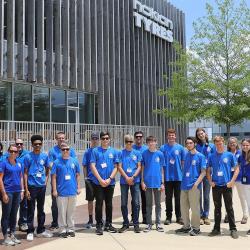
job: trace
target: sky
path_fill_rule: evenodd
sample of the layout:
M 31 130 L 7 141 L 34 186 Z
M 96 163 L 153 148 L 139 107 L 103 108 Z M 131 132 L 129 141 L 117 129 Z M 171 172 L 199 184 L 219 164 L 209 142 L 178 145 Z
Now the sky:
M 212 5 L 213 7 L 215 4 L 215 0 L 168 0 L 168 2 L 172 3 L 174 6 L 181 10 L 185 13 L 186 27 L 186 36 L 187 46 L 189 45 L 191 37 L 194 35 L 193 30 L 192 23 L 198 19 L 200 17 L 202 17 L 206 15 L 206 2 Z M 247 3 L 250 8 L 250 0 L 245 0 Z M 234 0 L 236 4 L 240 2 L 239 0 Z

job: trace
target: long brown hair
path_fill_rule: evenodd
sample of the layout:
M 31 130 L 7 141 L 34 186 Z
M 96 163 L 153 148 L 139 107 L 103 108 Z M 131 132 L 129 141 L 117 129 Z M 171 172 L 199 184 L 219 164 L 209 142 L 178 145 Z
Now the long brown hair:
M 250 163 L 250 149 L 248 152 L 244 152 L 242 149 L 242 154 L 245 159 L 247 163 Z M 250 143 L 250 138 L 246 138 L 242 140 L 241 143 L 242 145 L 243 142 L 247 142 Z
M 206 143 L 207 145 L 209 141 L 208 138 L 208 136 L 204 128 L 197 128 L 195 134 L 196 139 L 198 144 L 202 145 L 204 143 L 199 139 L 198 134 L 199 131 L 203 131 L 206 135 L 205 137 Z

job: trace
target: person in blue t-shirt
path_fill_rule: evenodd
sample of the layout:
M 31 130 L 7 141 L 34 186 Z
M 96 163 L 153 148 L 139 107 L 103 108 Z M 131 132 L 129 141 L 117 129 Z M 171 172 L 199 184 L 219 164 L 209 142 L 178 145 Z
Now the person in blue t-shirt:
M 241 167 L 239 170 L 239 173 L 235 182 L 235 186 L 239 197 L 242 209 L 243 215 L 241 222 L 241 224 L 246 224 L 248 219 L 248 210 L 247 203 L 243 188 L 244 188 L 244 186 L 241 182 L 242 174 Z M 237 162 L 241 154 L 241 152 L 239 148 L 238 141 L 236 137 L 230 137 L 228 140 L 227 147 L 227 151 L 231 152 L 236 158 Z M 226 223 L 228 223 L 228 217 L 226 213 L 224 221 Z M 234 168 L 232 168 L 232 172 L 231 173 L 233 177 L 234 172 Z
M 239 158 L 238 162 L 239 162 L 242 174 L 241 182 L 243 186 L 244 197 L 246 198 L 247 203 L 248 211 L 250 211 L 250 138 L 246 139 L 243 139 L 241 143 L 242 150 L 242 154 Z M 250 235 L 250 230 L 249 231 L 248 229 L 247 234 Z
M 119 229 L 119 233 L 122 233 L 128 230 L 129 226 L 128 213 L 128 194 L 129 189 L 132 197 L 131 204 L 132 202 L 132 218 L 134 226 L 134 232 L 138 233 L 140 232 L 139 223 L 140 199 L 140 183 L 141 161 L 141 154 L 139 151 L 132 149 L 133 140 L 134 140 L 133 136 L 128 134 L 124 136 L 125 147 L 120 153 L 120 162 L 118 168 L 121 175 L 120 181 L 121 195 L 121 209 L 123 217 L 123 226 Z
M 203 179 L 201 191 L 200 200 L 200 214 L 201 212 L 200 219 L 200 224 L 210 225 L 209 213 L 210 207 L 210 190 L 211 188 L 206 176 Z M 209 143 L 208 136 L 204 128 L 197 128 L 195 134 L 197 142 L 196 148 L 198 152 L 202 153 L 205 157 L 207 163 L 208 159 L 208 158 L 211 153 L 215 152 L 215 146 L 213 143 Z
M 165 176 L 165 193 L 166 215 L 166 219 L 164 223 L 166 225 L 171 224 L 172 220 L 172 214 L 173 210 L 172 201 L 174 196 L 176 223 L 183 224 L 182 217 L 181 219 L 180 200 L 181 185 L 182 177 L 182 168 L 184 160 L 185 152 L 184 147 L 176 142 L 176 133 L 175 129 L 167 129 L 166 134 L 168 143 L 164 144 L 160 148 L 164 155 L 166 165 L 164 170 Z
M 0 141 L 0 162 L 4 160 L 3 147 L 3 145 Z
M 81 192 L 80 187 L 80 169 L 78 161 L 74 158 L 70 156 L 70 147 L 65 143 L 61 144 L 62 157 L 59 157 L 53 164 L 51 173 L 52 179 L 53 192 L 53 196 L 57 198 L 58 214 L 59 236 L 63 238 L 71 237 L 75 237 L 75 233 L 74 222 L 73 217 L 76 206 L 77 196 Z
M 142 131 L 136 131 L 134 134 L 134 143 L 132 147 L 134 149 L 138 151 L 142 154 L 144 151 L 148 149 L 148 148 L 144 143 L 144 135 Z M 141 186 L 140 184 L 141 199 L 141 203 L 142 219 L 142 224 L 147 224 L 146 217 L 146 202 L 145 191 L 142 190 Z M 133 218 L 133 214 L 131 214 L 131 218 Z
M 56 138 L 57 145 L 56 145 L 50 149 L 48 155 L 50 163 L 50 168 L 52 168 L 53 162 L 61 157 L 62 157 L 61 148 L 61 144 L 65 142 L 65 133 L 61 131 L 57 132 L 56 135 L 55 140 Z M 51 210 L 52 214 L 52 221 L 50 226 L 50 230 L 54 230 L 54 229 L 58 228 L 58 211 L 56 197 L 55 198 L 52 194 L 51 196 L 52 200 Z M 70 148 L 70 156 L 76 158 L 76 154 L 73 148 Z M 51 193 L 51 195 L 53 191 L 52 189 Z
M 164 191 L 164 172 L 165 162 L 163 153 L 156 148 L 157 143 L 157 139 L 153 136 L 149 136 L 146 138 L 146 142 L 149 148 L 142 153 L 142 165 L 141 184 L 142 188 L 146 193 L 146 203 L 147 221 L 148 225 L 144 230 L 144 232 L 149 232 L 152 228 L 152 214 L 153 196 L 154 194 L 155 208 L 155 213 L 156 217 L 155 221 L 156 225 L 156 230 L 159 232 L 164 232 L 163 228 L 161 225 L 161 192 Z
M 27 222 L 27 200 L 25 196 L 20 203 L 19 214 L 19 218 L 18 222 L 19 228 L 20 231 L 24 232 L 28 229 Z M 24 159 L 25 155 L 29 153 L 29 151 L 25 149 L 24 148 L 24 144 L 22 139 L 18 138 L 15 140 L 15 144 L 18 150 L 17 161 L 21 162 L 23 168 L 22 169 L 22 173 L 24 176 Z
M 88 200 L 88 208 L 89 220 L 84 227 L 88 229 L 92 227 L 93 225 L 93 202 L 95 197 L 94 196 L 94 191 L 92 179 L 93 179 L 93 174 L 90 167 L 90 160 L 92 152 L 93 149 L 99 145 L 99 133 L 95 132 L 92 132 L 91 135 L 90 148 L 87 149 L 84 154 L 82 162 L 83 170 L 85 180 L 86 198 L 87 202 Z
M 207 172 L 206 174 L 209 182 L 212 188 L 212 192 L 214 204 L 214 220 L 215 222 L 213 230 L 209 234 L 209 236 L 215 236 L 221 234 L 220 227 L 221 219 L 222 195 L 224 200 L 226 210 L 228 215 L 229 225 L 231 233 L 232 238 L 237 239 L 238 237 L 237 229 L 236 229 L 234 213 L 232 201 L 232 188 L 239 172 L 239 168 L 236 159 L 232 153 L 225 151 L 224 146 L 224 138 L 220 136 L 215 136 L 214 143 L 216 147 L 216 151 L 209 156 L 208 161 Z M 233 177 L 231 174 L 231 170 L 233 168 L 235 169 Z
M 104 230 L 109 232 L 116 233 L 117 229 L 112 226 L 112 204 L 113 196 L 115 185 L 115 177 L 117 173 L 117 167 L 119 163 L 119 158 L 118 151 L 113 148 L 109 146 L 110 142 L 110 136 L 109 132 L 101 132 L 100 135 L 101 142 L 101 146 L 94 148 L 92 152 L 90 161 L 91 165 L 91 170 L 93 174 L 93 179 L 94 193 L 96 200 L 95 212 L 96 220 L 96 235 L 103 235 L 103 224 L 102 215 L 103 205 L 103 201 L 105 201 L 106 219 Z
M 200 196 L 201 184 L 202 180 L 206 174 L 206 163 L 205 156 L 196 150 L 196 145 L 197 141 L 195 137 L 188 137 L 185 141 L 186 149 L 187 147 L 188 152 L 185 156 L 184 162 L 182 182 L 181 183 L 181 212 L 184 225 L 183 227 L 174 231 L 177 233 L 188 233 L 192 236 L 197 236 L 200 232 Z M 190 208 L 192 213 L 191 220 L 191 225 L 190 222 Z
M 40 135 L 32 135 L 31 140 L 33 151 L 25 155 L 24 162 L 24 169 L 25 192 L 27 200 L 28 209 L 27 218 L 28 229 L 27 230 L 27 241 L 33 241 L 34 235 L 34 218 L 35 206 L 37 202 L 37 220 L 38 224 L 37 229 L 37 237 L 41 237 L 48 238 L 52 237 L 52 234 L 46 231 L 44 226 L 45 220 L 44 206 L 47 181 L 48 181 L 50 168 L 47 154 L 41 152 L 43 141 L 43 137 Z
M 2 195 L 2 214 L 1 223 L 2 231 L 4 238 L 3 244 L 7 246 L 13 246 L 22 242 L 15 237 L 16 224 L 17 214 L 20 202 L 23 198 L 24 194 L 23 180 L 22 173 L 22 164 L 16 160 L 18 154 L 18 150 L 15 144 L 11 144 L 8 149 L 8 154 L 7 158 L 0 162 L 0 191 Z M 10 238 L 7 231 L 9 227 L 10 231 Z

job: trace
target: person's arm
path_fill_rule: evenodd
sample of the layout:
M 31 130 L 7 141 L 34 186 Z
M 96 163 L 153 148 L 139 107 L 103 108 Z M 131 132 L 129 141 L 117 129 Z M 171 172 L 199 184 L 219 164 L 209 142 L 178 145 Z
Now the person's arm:
M 111 182 L 114 178 L 115 180 L 115 177 L 118 171 L 117 166 L 118 168 L 119 163 L 115 163 L 114 168 L 109 178 L 105 180 L 106 184 L 107 187 Z
M 203 179 L 206 175 L 206 169 L 202 169 L 200 174 L 198 178 L 194 184 L 192 189 L 197 189 L 199 184 L 201 183 Z
M 76 173 L 77 187 L 77 194 L 79 195 L 81 193 L 80 180 L 80 173 Z
M 142 163 L 141 170 L 141 187 L 143 191 L 146 191 L 147 188 L 145 183 L 144 180 L 144 166 Z
M 56 174 L 52 174 L 51 177 L 52 181 L 51 179 L 52 185 L 52 194 L 55 198 L 56 197 L 58 196 L 56 184 Z
M 7 204 L 9 200 L 9 198 L 6 192 L 5 191 L 3 180 L 4 174 L 2 171 L 0 174 L 0 189 L 2 196 L 2 201 Z
M 97 179 L 102 187 L 105 187 L 106 186 L 106 182 L 102 179 L 98 172 L 96 168 L 96 163 L 91 163 L 91 170 L 93 174 Z
M 86 165 L 82 165 L 83 167 L 83 172 L 85 181 L 87 178 L 87 166 Z
M 21 200 L 23 200 L 24 196 L 24 179 L 22 173 L 20 174 L 21 182 Z
M 235 183 L 236 180 L 239 173 L 239 165 L 238 165 L 236 166 L 235 167 L 234 173 L 231 180 L 231 181 L 227 183 L 227 187 L 230 188 L 232 188 Z
M 46 178 L 45 185 L 46 187 L 49 179 L 50 167 L 49 165 L 48 168 L 47 166 L 45 171 L 46 171 L 45 175 L 46 173 Z
M 212 182 L 211 172 L 211 168 L 212 167 L 208 166 L 206 172 L 206 176 L 210 185 L 210 186 L 215 187 L 215 184 L 216 183 Z
M 142 162 L 138 162 L 137 164 L 137 168 L 135 174 L 134 172 L 133 178 L 136 178 L 140 173 L 142 168 L 141 163 Z
M 28 189 L 28 170 L 26 167 L 24 170 L 24 186 L 26 198 L 29 200 L 30 198 L 30 193 Z
M 161 170 L 161 188 L 160 186 L 161 191 L 164 191 L 165 188 L 164 183 L 164 176 L 165 178 L 164 173 L 164 168 L 162 165 Z
M 126 181 L 128 184 L 128 178 L 129 178 L 125 172 L 122 167 L 122 163 L 119 163 L 117 169 L 118 167 L 118 170 L 121 175 Z

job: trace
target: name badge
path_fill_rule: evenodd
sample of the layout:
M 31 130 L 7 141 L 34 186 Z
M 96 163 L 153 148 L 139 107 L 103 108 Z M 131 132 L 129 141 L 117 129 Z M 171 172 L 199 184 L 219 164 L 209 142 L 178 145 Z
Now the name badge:
M 247 178 L 245 177 L 242 178 L 242 183 L 246 183 L 247 182 Z
M 231 171 L 232 172 L 236 171 L 235 170 L 232 166 Z
M 42 173 L 38 173 L 37 172 L 36 177 L 41 178 L 42 177 Z
M 71 178 L 71 176 L 69 175 L 65 175 L 65 180 L 70 180 Z
M 223 176 L 223 172 L 222 171 L 218 171 L 217 175 L 219 176 Z
M 170 164 L 174 164 L 175 162 L 175 160 L 174 159 L 170 159 Z
M 188 171 L 186 174 L 186 177 L 189 177 L 190 175 L 190 173 Z
M 129 167 L 127 170 L 127 173 L 131 173 L 132 171 L 131 167 L 130 169 Z
M 106 168 L 107 166 L 107 164 L 106 163 L 102 163 L 101 166 L 102 168 Z

